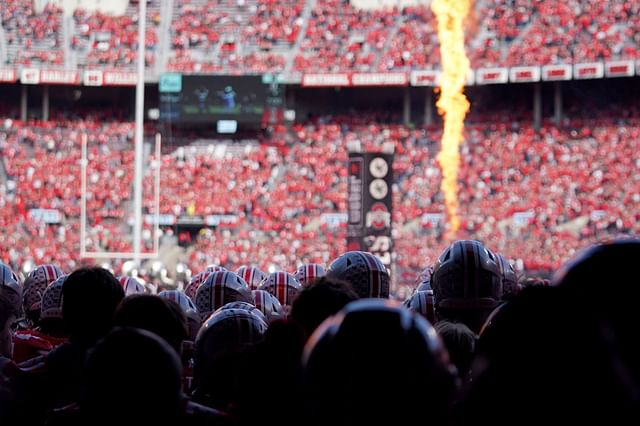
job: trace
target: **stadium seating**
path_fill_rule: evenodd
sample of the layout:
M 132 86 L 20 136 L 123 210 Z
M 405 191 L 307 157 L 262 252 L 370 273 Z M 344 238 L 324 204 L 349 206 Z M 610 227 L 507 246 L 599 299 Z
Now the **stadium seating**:
M 184 72 L 264 73 L 285 71 L 288 57 L 292 59 L 292 72 L 393 71 L 439 68 L 440 61 L 435 18 L 428 5 L 388 7 L 378 10 L 361 10 L 342 0 L 317 0 L 307 20 L 303 18 L 304 10 L 312 5 L 302 0 L 236 0 L 176 0 L 169 13 L 166 70 Z M 600 60 L 640 58 L 640 5 L 630 0 L 602 2 L 597 0 L 545 1 L 523 0 L 486 0 L 477 2 L 467 22 L 466 34 L 467 52 L 473 67 L 532 65 L 586 62 Z M 73 15 L 69 46 L 64 46 L 62 10 L 50 4 L 39 12 L 34 11 L 32 0 L 8 0 L 3 4 L 2 23 L 7 44 L 6 63 L 27 66 L 45 66 L 131 68 L 136 62 L 137 17 L 135 1 L 130 3 L 124 16 L 114 16 L 77 9 Z M 161 2 L 154 0 L 147 3 L 146 66 L 156 65 L 160 47 Z M 66 47 L 78 57 L 65 59 Z
M 3 28 L 7 45 L 7 52 L 6 63 L 27 66 L 64 66 L 64 56 L 62 48 L 61 22 L 62 18 L 61 9 L 52 4 L 47 4 L 41 13 L 35 13 L 32 0 L 4 0 L 0 11 L 2 28 Z

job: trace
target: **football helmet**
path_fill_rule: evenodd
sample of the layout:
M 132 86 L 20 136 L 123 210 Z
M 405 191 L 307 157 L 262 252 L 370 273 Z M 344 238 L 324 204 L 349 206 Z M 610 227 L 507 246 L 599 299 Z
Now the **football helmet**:
M 260 290 L 264 290 L 275 296 L 282 306 L 290 306 L 296 298 L 302 287 L 299 281 L 292 275 L 283 271 L 275 272 L 268 275 L 263 281 L 260 286 Z
M 202 321 L 203 321 L 213 312 L 222 306 L 230 302 L 241 301 L 253 304 L 253 298 L 250 290 L 246 282 L 235 273 L 228 271 L 214 272 L 210 274 L 202 285 L 198 289 L 196 295 L 195 303 Z
M 451 244 L 440 256 L 435 264 L 431 282 L 435 298 L 436 308 L 471 309 L 493 309 L 499 304 L 503 296 L 502 279 L 496 256 L 480 242 L 472 240 L 459 240 Z
M 267 275 L 257 267 L 241 266 L 235 273 L 245 280 L 252 290 L 257 290 L 261 282 L 265 279 Z
M 327 271 L 328 277 L 348 282 L 360 298 L 389 298 L 390 277 L 389 272 L 380 259 L 368 252 L 356 251 L 351 251 L 343 254 L 332 262 Z
M 35 311 L 39 313 L 41 308 L 42 297 L 46 288 L 53 282 L 64 274 L 56 265 L 50 264 L 45 264 L 36 267 L 30 272 L 24 282 L 23 297 L 24 311 L 31 312 Z
M 327 275 L 325 269 L 321 264 L 310 263 L 301 265 L 297 270 L 294 275 L 299 282 L 304 286 L 305 286 L 312 282 L 316 279 Z

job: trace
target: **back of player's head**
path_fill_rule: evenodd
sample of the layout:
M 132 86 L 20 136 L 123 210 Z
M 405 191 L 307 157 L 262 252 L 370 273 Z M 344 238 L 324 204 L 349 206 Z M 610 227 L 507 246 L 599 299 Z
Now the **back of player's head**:
M 124 297 L 124 290 L 113 274 L 107 270 L 100 267 L 80 268 L 69 275 L 63 285 L 62 293 L 63 297 L 62 314 L 69 328 L 72 340 L 80 341 L 86 344 L 91 344 L 105 335 L 110 329 L 113 323 L 113 316 L 118 305 Z

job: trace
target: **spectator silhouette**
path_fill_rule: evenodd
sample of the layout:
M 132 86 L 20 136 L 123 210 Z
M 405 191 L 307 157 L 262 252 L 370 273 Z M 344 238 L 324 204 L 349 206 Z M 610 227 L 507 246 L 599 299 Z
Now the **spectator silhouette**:
M 114 321 L 114 325 L 122 327 L 133 327 L 149 331 L 161 337 L 175 350 L 177 354 L 181 353 L 182 342 L 188 339 L 188 327 L 186 317 L 182 310 L 176 303 L 171 300 L 151 295 L 140 294 L 128 296 L 124 299 L 116 311 Z
M 606 420 L 612 424 L 638 424 L 638 400 L 627 384 L 629 374 L 624 368 L 619 355 L 602 325 L 590 321 L 582 308 L 557 288 L 534 287 L 525 290 L 491 316 L 479 339 L 468 385 L 458 411 L 459 425 L 494 424 L 512 424 L 517 419 L 518 424 L 542 424 L 553 413 L 553 422 L 589 423 Z M 501 410 L 495 408 L 496 401 L 500 401 Z
M 312 282 L 303 288 L 292 305 L 290 317 L 302 327 L 308 338 L 321 323 L 327 318 L 341 310 L 344 306 L 358 298 L 358 296 L 353 290 L 348 283 L 327 277 L 322 277 Z
M 227 423 L 226 416 L 221 413 L 187 401 L 181 391 L 181 379 L 182 369 L 179 357 L 166 341 L 153 333 L 144 330 L 131 328 L 116 328 L 109 335 L 99 342 L 89 354 L 85 368 L 85 378 L 82 395 L 77 406 L 59 410 L 50 417 L 48 425 L 79 425 L 86 424 L 105 425 L 122 424 L 127 425 L 158 424 L 215 425 Z
M 25 377 L 26 397 L 29 401 L 30 410 L 24 414 L 40 424 L 47 409 L 62 407 L 78 400 L 80 395 L 80 388 L 83 376 L 83 367 L 87 352 L 98 340 L 106 335 L 112 327 L 114 314 L 117 306 L 124 297 L 124 292 L 120 284 L 110 271 L 99 267 L 77 269 L 67 277 L 62 289 L 63 300 L 62 309 L 62 316 L 68 327 L 70 334 L 69 342 L 60 345 L 47 355 L 30 361 L 20 366 L 31 373 Z

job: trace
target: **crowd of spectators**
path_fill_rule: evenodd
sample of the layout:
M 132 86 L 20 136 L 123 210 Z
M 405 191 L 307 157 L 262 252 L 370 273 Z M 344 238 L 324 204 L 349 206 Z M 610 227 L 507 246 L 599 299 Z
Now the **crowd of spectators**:
M 111 16 L 98 11 L 92 12 L 77 8 L 73 14 L 76 31 L 71 40 L 71 48 L 86 56 L 82 62 L 88 66 L 108 66 L 118 68 L 125 68 L 135 66 L 137 59 L 138 18 L 137 9 L 129 7 L 127 15 L 119 16 Z M 148 68 L 155 63 L 155 54 L 158 42 L 158 36 L 156 30 L 160 22 L 160 13 L 157 9 L 157 2 L 149 2 L 147 17 L 147 23 L 145 39 L 145 63 Z
M 175 3 L 170 29 L 168 69 L 174 71 L 252 73 L 284 71 L 287 54 L 293 54 L 293 71 L 400 71 L 438 68 L 440 60 L 435 17 L 428 5 L 383 8 L 374 10 L 360 9 L 343 0 L 318 0 L 305 23 L 303 18 L 304 1 L 300 0 L 209 0 L 203 1 L 181 0 Z M 558 63 L 573 63 L 617 59 L 637 59 L 640 54 L 640 5 L 629 0 L 603 2 L 595 0 L 547 1 L 521 0 L 486 0 L 475 4 L 466 23 L 467 52 L 474 68 L 496 66 L 539 65 Z M 8 63 L 22 65 L 65 65 L 62 42 L 62 10 L 50 3 L 36 13 L 31 0 L 7 0 L 2 11 L 2 22 L 8 46 Z M 79 55 L 79 63 L 94 66 L 125 68 L 135 64 L 138 16 L 133 2 L 122 17 L 78 9 L 73 14 L 74 25 L 70 45 Z M 160 3 L 152 0 L 148 7 L 146 45 L 146 65 L 155 64 L 159 40 Z
M 384 124 L 361 116 L 324 118 L 294 125 L 283 138 L 282 133 L 245 149 L 226 152 L 204 147 L 185 147 L 161 157 L 160 213 L 181 216 L 235 215 L 235 220 L 203 233 L 188 252 L 188 262 L 201 267 L 213 262 L 237 267 L 250 259 L 265 269 L 271 266 L 294 267 L 297 258 L 321 263 L 344 249 L 346 228 L 322 222 L 322 214 L 346 211 L 346 174 L 344 167 L 347 146 L 357 144 L 364 150 L 381 150 L 390 144 L 395 148 L 394 227 L 398 268 L 417 271 L 445 245 L 446 214 L 440 188 L 441 171 L 436 159 L 440 136 L 439 128 L 409 128 L 396 124 Z M 634 172 L 640 165 L 637 156 L 640 122 L 634 117 L 623 119 L 574 119 L 557 126 L 547 122 L 538 133 L 527 123 L 468 124 L 461 154 L 459 194 L 462 229 L 459 236 L 478 238 L 488 242 L 513 259 L 521 259 L 520 268 L 549 270 L 556 267 L 584 243 L 621 233 L 638 233 L 639 211 L 627 207 L 640 203 L 640 181 Z M 80 136 L 85 132 L 89 135 L 88 192 L 87 208 L 90 228 L 94 231 L 94 247 L 125 251 L 130 247 L 129 239 L 118 227 L 130 217 L 126 207 L 131 196 L 133 124 L 83 122 L 13 123 L 0 135 L 0 148 L 11 188 L 4 202 L 12 213 L 3 216 L 3 231 L 18 239 L 25 226 L 30 234 L 51 235 L 51 241 L 71 241 L 76 238 L 80 208 Z M 62 249 L 54 244 L 44 248 L 13 253 L 15 260 L 32 258 L 56 260 L 76 256 L 71 244 Z M 67 220 L 61 225 L 41 226 L 25 219 L 31 208 L 57 208 Z M 150 166 L 145 179 L 144 205 L 147 212 L 154 213 L 153 170 Z
M 130 244 L 121 226 L 128 216 L 125 209 L 131 198 L 133 170 L 133 123 L 101 122 L 90 120 L 81 120 L 40 122 L 25 122 L 6 120 L 3 128 L 0 132 L 0 152 L 7 178 L 2 201 L 10 213 L 3 221 L 12 221 L 0 230 L 3 239 L 21 241 L 15 246 L 3 245 L 2 250 L 12 250 L 8 257 L 21 263 L 27 260 L 38 263 L 55 259 L 60 265 L 78 265 L 81 204 L 81 147 L 83 135 L 87 135 L 87 225 L 90 229 L 87 251 L 99 251 L 107 249 L 115 251 L 128 251 Z M 50 209 L 60 213 L 49 226 L 30 216 L 31 209 Z
M 34 2 L 30 0 L 8 0 L 3 2 L 0 11 L 1 24 L 5 35 L 7 50 L 7 63 L 26 66 L 51 65 L 64 65 L 64 57 L 62 45 L 62 33 L 61 29 L 62 11 L 59 7 L 51 3 L 47 3 L 41 12 L 37 13 L 34 9 Z
M 169 61 L 169 70 L 186 72 L 266 72 L 283 71 L 286 59 L 281 52 L 271 50 L 277 46 L 288 50 L 296 42 L 302 22 L 300 16 L 304 3 L 299 0 L 276 1 L 268 0 L 225 2 L 214 0 L 203 2 L 182 1 L 177 3 L 173 21 L 171 25 L 172 55 Z

